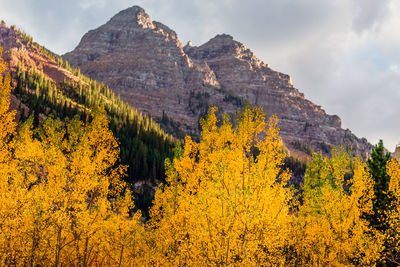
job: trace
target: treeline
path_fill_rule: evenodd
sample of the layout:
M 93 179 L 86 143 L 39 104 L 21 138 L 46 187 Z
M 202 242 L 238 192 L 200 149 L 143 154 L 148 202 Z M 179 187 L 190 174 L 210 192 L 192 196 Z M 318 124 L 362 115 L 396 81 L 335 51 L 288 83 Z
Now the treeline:
M 110 122 L 110 127 L 120 142 L 121 152 L 121 162 L 128 165 L 128 180 L 132 185 L 135 181 L 147 179 L 153 181 L 165 178 L 164 163 L 165 158 L 170 157 L 174 141 L 172 137 L 164 132 L 152 119 L 140 113 L 118 97 L 107 87 L 103 84 L 87 78 L 85 82 L 79 79 L 79 82 L 65 81 L 58 85 L 53 81 L 45 76 L 43 72 L 34 68 L 26 70 L 22 59 L 18 65 L 16 75 L 16 86 L 13 93 L 27 106 L 34 117 L 34 126 L 38 127 L 40 114 L 47 116 L 51 114 L 62 119 L 78 115 L 83 121 L 87 119 L 93 107 L 102 105 L 109 116 Z M 21 105 L 22 122 L 27 119 Z

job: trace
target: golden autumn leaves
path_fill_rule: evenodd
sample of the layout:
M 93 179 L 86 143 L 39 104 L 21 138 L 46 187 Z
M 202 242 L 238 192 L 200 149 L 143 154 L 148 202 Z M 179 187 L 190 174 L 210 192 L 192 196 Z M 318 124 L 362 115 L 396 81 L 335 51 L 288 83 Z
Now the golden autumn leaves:
M 259 109 L 246 109 L 238 122 L 239 126 L 234 129 L 226 116 L 221 127 L 217 127 L 217 120 L 213 108 L 208 115 L 207 119 L 202 121 L 202 141 L 198 144 L 186 138 L 183 154 L 169 165 L 167 185 L 157 191 L 151 215 L 151 222 L 156 230 L 157 235 L 164 236 L 158 244 L 161 262 L 172 265 L 173 263 L 195 265 L 229 265 L 233 264 L 260 265 L 266 262 L 279 264 L 284 256 L 281 249 L 289 244 L 288 233 L 292 217 L 289 213 L 289 202 L 292 197 L 292 189 L 282 186 L 289 177 L 288 172 L 280 173 L 279 167 L 283 159 L 283 154 L 279 152 L 280 142 L 276 125 L 276 117 L 270 120 L 269 125 L 265 125 L 264 117 Z M 266 136 L 261 140 L 257 139 L 262 135 Z M 277 182 L 278 177 L 282 182 Z
M 365 164 L 358 158 L 352 159 L 342 150 L 335 150 L 330 159 L 324 158 L 320 155 L 315 155 L 313 161 L 308 165 L 303 186 L 303 204 L 299 206 L 298 221 L 300 227 L 297 231 L 303 230 L 297 246 L 302 259 L 302 263 L 311 263 L 322 266 L 337 264 L 348 265 L 371 265 L 378 259 L 382 240 L 381 236 L 368 226 L 368 222 L 362 217 L 372 211 L 373 181 L 368 172 Z
M 140 222 L 140 213 L 131 214 L 133 203 L 131 194 L 122 180 L 126 167 L 118 165 L 119 151 L 117 142 L 108 128 L 107 116 L 100 110 L 93 111 L 90 122 L 84 123 L 74 118 L 64 123 L 52 118 L 46 119 L 41 127 L 33 130 L 31 119 L 16 128 L 13 112 L 9 112 L 10 76 L 0 78 L 0 264 L 4 265 L 155 266 L 202 266 L 237 265 L 241 266 L 298 265 L 372 265 L 382 257 L 383 244 L 390 244 L 389 248 L 396 252 L 399 246 L 400 198 L 400 170 L 396 160 L 389 163 L 388 172 L 391 177 L 390 193 L 396 199 L 388 215 L 390 231 L 385 235 L 370 228 L 363 216 L 372 211 L 373 182 L 365 164 L 358 158 L 353 159 L 342 150 L 336 150 L 329 159 L 316 154 L 307 168 L 304 184 L 300 193 L 287 185 L 291 173 L 282 169 L 284 155 L 275 116 L 265 122 L 265 114 L 258 108 L 245 108 L 233 123 L 226 115 L 222 122 L 218 121 L 213 108 L 201 122 L 202 130 L 201 142 L 197 143 L 187 137 L 183 148 L 177 148 L 175 158 L 166 162 L 167 176 L 165 185 L 160 185 L 156 192 L 150 220 L 144 224 Z M 0 60 L 0 73 L 6 72 L 6 64 Z
M 373 182 L 365 163 L 358 158 L 353 159 L 343 150 L 335 150 L 329 159 L 317 154 L 308 166 L 302 191 L 300 195 L 287 185 L 290 174 L 282 169 L 284 154 L 281 149 L 281 141 L 279 137 L 276 117 L 271 117 L 266 125 L 263 112 L 258 108 L 245 108 L 236 121 L 235 128 L 226 116 L 220 127 L 213 108 L 202 122 L 202 134 L 200 143 L 194 143 L 190 138 L 186 138 L 184 148 L 172 162 L 167 162 L 167 185 L 160 187 L 156 194 L 149 224 L 153 227 L 157 242 L 155 246 L 156 264 L 206 266 L 232 265 L 251 266 L 276 265 L 292 266 L 303 265 L 327 266 L 334 265 L 371 265 L 381 258 L 381 253 L 385 236 L 369 227 L 368 222 L 362 217 L 372 211 Z M 398 170 L 398 165 L 393 164 L 393 168 Z

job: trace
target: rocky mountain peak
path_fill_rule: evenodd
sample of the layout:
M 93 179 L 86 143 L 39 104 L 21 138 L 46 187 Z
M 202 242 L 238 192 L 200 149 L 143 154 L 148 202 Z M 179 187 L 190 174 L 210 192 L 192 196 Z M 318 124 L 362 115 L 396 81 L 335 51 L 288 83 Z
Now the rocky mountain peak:
M 133 6 L 131 7 L 121 11 L 113 17 L 111 19 L 108 23 L 122 27 L 131 26 L 135 26 L 140 27 L 146 29 L 144 28 L 154 29 L 155 27 L 149 16 L 145 11 L 144 9 L 138 6 Z
M 289 75 L 272 70 L 269 66 L 255 56 L 251 50 L 228 34 L 220 34 L 199 46 L 192 46 L 191 41 L 183 47 L 174 31 L 161 23 L 152 21 L 142 8 L 132 7 L 120 12 L 107 23 L 85 34 L 77 48 L 63 56 L 73 65 L 80 68 L 83 73 L 108 85 L 133 106 L 159 120 L 172 132 L 182 132 L 190 134 L 195 137 L 199 135 L 199 118 L 205 114 L 210 105 L 218 106 L 221 113 L 235 114 L 247 101 L 250 105 L 262 106 L 267 116 L 275 114 L 278 116 L 281 135 L 286 145 L 291 149 L 291 144 L 302 142 L 321 150 L 331 146 L 343 143 L 353 146 L 353 151 L 361 154 L 369 149 L 368 143 L 341 128 L 341 122 L 338 116 L 328 114 L 319 106 L 306 99 L 302 93 L 292 85 Z
M 234 39 L 233 36 L 232 36 L 228 34 L 222 33 L 224 34 L 217 34 L 214 38 L 210 39 L 209 43 L 210 42 L 222 42 L 230 44 L 228 43 L 234 43 Z

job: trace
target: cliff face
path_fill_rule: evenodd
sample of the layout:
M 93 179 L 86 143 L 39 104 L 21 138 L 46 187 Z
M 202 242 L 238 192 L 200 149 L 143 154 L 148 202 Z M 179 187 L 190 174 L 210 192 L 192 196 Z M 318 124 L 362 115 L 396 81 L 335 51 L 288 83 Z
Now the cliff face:
M 293 151 L 299 150 L 298 142 L 311 145 L 318 150 L 326 150 L 326 146 L 345 144 L 353 147 L 353 151 L 363 155 L 371 149 L 366 139 L 358 139 L 348 130 L 341 129 L 341 119 L 335 115 L 329 115 L 319 106 L 306 99 L 292 84 L 289 76 L 273 70 L 254 55 L 252 51 L 229 35 L 218 35 L 206 43 L 198 47 L 193 47 L 190 43 L 183 47 L 175 32 L 159 22 L 152 21 L 142 8 L 135 6 L 120 12 L 104 25 L 85 34 L 76 49 L 62 56 L 72 65 L 80 68 L 83 73 L 108 85 L 132 105 L 158 119 L 167 127 L 171 124 L 177 129 L 195 136 L 199 134 L 198 121 L 200 116 L 204 115 L 209 105 L 217 105 L 221 113 L 234 113 L 247 101 L 252 105 L 262 105 L 268 117 L 274 113 L 278 116 L 281 135 L 288 148 Z

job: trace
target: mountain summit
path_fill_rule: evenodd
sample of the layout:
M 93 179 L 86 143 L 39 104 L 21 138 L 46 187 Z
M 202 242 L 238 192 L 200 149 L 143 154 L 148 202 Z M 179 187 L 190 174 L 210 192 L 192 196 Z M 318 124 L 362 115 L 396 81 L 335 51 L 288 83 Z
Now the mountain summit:
M 265 63 L 256 57 L 252 51 L 229 35 L 223 34 L 216 36 L 201 46 L 192 46 L 191 41 L 184 47 L 174 31 L 159 22 L 152 21 L 142 8 L 134 6 L 120 12 L 103 25 L 85 34 L 77 47 L 63 56 L 72 65 L 80 68 L 83 73 L 108 85 L 125 100 L 138 109 L 149 114 L 163 123 L 165 127 L 174 132 L 181 131 L 197 137 L 199 133 L 199 118 L 204 115 L 210 105 L 218 106 L 220 114 L 225 113 L 233 114 L 247 102 L 252 105 L 262 105 L 267 116 L 274 114 L 278 116 L 281 135 L 287 147 L 292 151 L 304 150 L 304 144 L 311 145 L 318 150 L 327 151 L 330 146 L 344 144 L 352 147 L 354 152 L 364 155 L 370 150 L 370 146 L 366 140 L 357 138 L 348 130 L 341 129 L 341 119 L 335 115 L 329 115 L 319 106 L 306 99 L 292 84 L 290 76 L 273 70 Z
M 140 26 L 144 28 L 154 28 L 154 26 L 148 14 L 141 7 L 137 6 L 132 7 L 124 10 L 115 15 L 109 22 L 109 23 L 120 27 L 127 26 L 132 23 L 136 25 L 136 26 Z

